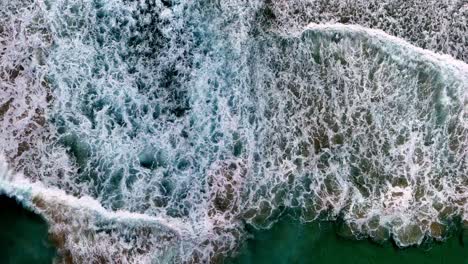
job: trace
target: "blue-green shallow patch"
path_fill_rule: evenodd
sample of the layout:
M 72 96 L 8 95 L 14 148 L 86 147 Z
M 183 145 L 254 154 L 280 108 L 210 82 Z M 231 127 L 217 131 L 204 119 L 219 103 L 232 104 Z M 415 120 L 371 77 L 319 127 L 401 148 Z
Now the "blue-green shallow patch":
M 38 215 L 23 208 L 15 199 L 0 194 L 0 264 L 50 264 L 56 253 L 55 249 L 48 240 L 48 228 L 46 222 Z
M 390 243 L 381 245 L 365 240 L 358 241 L 345 239 L 337 235 L 335 224 L 328 222 L 302 224 L 286 219 L 276 224 L 269 230 L 252 230 L 253 238 L 247 241 L 236 258 L 228 260 L 227 263 L 252 264 L 266 263 L 271 264 L 281 264 L 285 263 L 292 264 L 298 263 L 323 264 L 419 264 L 468 264 L 468 241 L 464 241 L 461 232 L 454 232 L 448 240 L 442 243 L 433 243 L 418 248 L 414 247 L 403 249 L 397 248 Z

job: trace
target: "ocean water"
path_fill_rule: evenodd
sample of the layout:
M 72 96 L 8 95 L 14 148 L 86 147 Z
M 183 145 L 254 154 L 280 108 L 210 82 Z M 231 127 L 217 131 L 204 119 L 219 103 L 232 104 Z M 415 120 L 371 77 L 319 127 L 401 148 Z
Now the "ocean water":
M 0 208 L 1 216 L 0 223 L 2 227 L 0 230 L 0 259 L 2 263 L 9 264 L 24 264 L 33 263 L 44 264 L 51 263 L 55 255 L 55 249 L 48 239 L 48 227 L 46 222 L 39 216 L 25 209 L 12 198 L 4 196 L 0 196 Z
M 333 241 L 332 233 L 309 224 L 301 226 L 294 223 L 340 222 L 339 233 L 349 238 L 394 244 L 400 248 L 424 246 L 426 241 L 447 242 L 438 247 L 461 252 L 463 245 L 451 242 L 452 226 L 457 225 L 461 231 L 468 228 L 468 28 L 468 4 L 464 1 L 449 0 L 401 1 L 336 1 L 296 0 L 288 1 L 78 0 L 13 0 L 0 3 L 0 194 L 16 200 L 27 210 L 41 216 L 48 225 L 48 235 L 56 250 L 55 262 L 63 263 L 215 263 L 238 253 L 249 258 L 252 232 L 259 237 L 305 229 L 304 245 L 315 236 L 324 241 Z M 401 252 L 384 247 L 382 255 Z M 293 212 L 291 221 L 281 220 L 289 212 Z M 348 250 L 363 244 L 356 241 Z M 346 246 L 336 239 L 337 248 Z
M 453 230 L 448 239 L 442 243 L 436 243 L 427 241 L 421 246 L 402 249 L 391 243 L 378 244 L 367 240 L 356 240 L 341 236 L 339 224 L 327 222 L 316 222 L 303 225 L 289 218 L 281 221 L 268 230 L 253 230 L 253 236 L 247 241 L 237 257 L 229 260 L 225 263 L 308 263 L 312 264 L 316 263 L 371 264 L 377 263 L 388 264 L 394 263 L 409 264 L 468 263 L 467 241 L 468 237 L 458 230 Z

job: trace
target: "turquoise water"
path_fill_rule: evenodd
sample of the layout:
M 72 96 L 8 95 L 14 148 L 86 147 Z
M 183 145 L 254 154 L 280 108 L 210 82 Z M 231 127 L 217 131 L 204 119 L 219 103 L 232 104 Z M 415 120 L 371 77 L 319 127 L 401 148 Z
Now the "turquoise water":
M 3 228 L 0 228 L 0 263 L 5 264 L 41 264 L 52 263 L 52 260 L 55 255 L 55 250 L 48 240 L 47 224 L 41 217 L 23 208 L 14 199 L 4 196 L 0 196 L 0 226 Z
M 453 264 L 457 263 L 464 264 L 468 263 L 468 234 L 460 232 L 453 232 L 449 238 L 444 243 L 428 242 L 419 247 L 413 247 L 401 249 L 390 243 L 380 244 L 365 240 L 358 241 L 341 237 L 337 233 L 337 224 L 332 222 L 317 222 L 305 224 L 301 224 L 290 219 L 285 219 L 277 223 L 271 230 L 252 230 L 253 237 L 245 244 L 236 258 L 230 259 L 227 263 L 235 264 L 272 263 L 284 264 L 288 263 L 333 264 L 431 264 Z

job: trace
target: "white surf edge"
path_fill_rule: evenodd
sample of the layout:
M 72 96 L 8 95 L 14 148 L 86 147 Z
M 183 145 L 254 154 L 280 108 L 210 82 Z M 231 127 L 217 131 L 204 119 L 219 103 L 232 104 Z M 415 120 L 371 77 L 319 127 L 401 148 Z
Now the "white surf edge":
M 400 49 L 405 49 L 412 52 L 406 53 L 409 55 L 418 55 L 416 56 L 412 56 L 411 59 L 424 60 L 435 64 L 439 66 L 450 67 L 448 68 L 467 74 L 458 77 L 468 81 L 468 64 L 460 60 L 458 60 L 447 54 L 442 54 L 416 46 L 401 38 L 396 37 L 386 33 L 384 30 L 367 28 L 359 25 L 349 25 L 337 23 L 327 24 L 323 24 L 309 23 L 301 32 L 293 32 L 291 36 L 298 37 L 309 30 L 315 30 L 325 32 L 334 32 L 353 33 L 366 35 L 372 40 L 395 44 Z M 383 44 L 381 47 L 385 47 Z
M 37 207 L 33 203 L 33 198 L 45 198 L 45 199 L 73 209 L 83 209 L 109 220 L 120 222 L 128 222 L 135 221 L 141 223 L 156 224 L 168 229 L 176 234 L 180 238 L 193 233 L 189 225 L 177 218 L 166 218 L 153 216 L 121 210 L 113 211 L 106 210 L 98 201 L 93 198 L 88 196 L 76 197 L 68 194 L 63 190 L 53 187 L 47 187 L 40 182 L 32 182 L 20 174 L 15 174 L 9 170 L 6 162 L 0 156 L 0 194 L 2 194 L 15 199 L 28 209 L 45 217 Z

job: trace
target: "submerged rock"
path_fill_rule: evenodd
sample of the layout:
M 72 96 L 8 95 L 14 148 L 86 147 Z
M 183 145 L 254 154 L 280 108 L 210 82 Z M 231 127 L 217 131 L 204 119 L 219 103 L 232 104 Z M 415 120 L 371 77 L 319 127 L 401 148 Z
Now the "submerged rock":
M 419 245 L 422 241 L 424 237 L 424 234 L 419 226 L 415 224 L 410 224 L 401 227 L 395 230 L 393 234 L 394 236 L 395 241 L 399 246 L 404 247 L 410 246 L 413 245 Z

